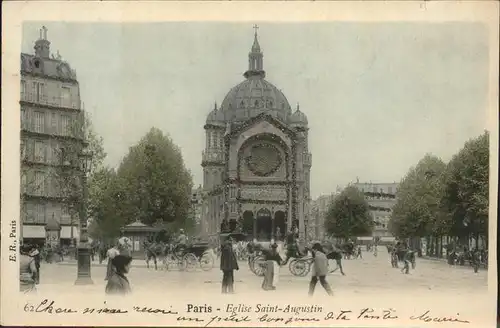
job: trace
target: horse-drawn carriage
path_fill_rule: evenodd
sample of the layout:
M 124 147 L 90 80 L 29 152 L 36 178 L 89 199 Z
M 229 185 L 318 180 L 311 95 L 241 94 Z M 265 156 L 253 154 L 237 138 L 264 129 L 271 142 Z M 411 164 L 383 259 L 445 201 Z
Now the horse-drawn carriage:
M 298 257 L 291 259 L 288 265 L 289 270 L 294 276 L 305 277 L 311 270 L 314 260 L 310 252 L 310 247 L 306 246 L 299 247 L 297 253 Z M 254 257 L 249 260 L 249 266 L 251 271 L 258 276 L 263 276 L 265 273 L 265 253 L 267 249 L 261 247 L 259 252 L 256 252 Z M 326 243 L 321 245 L 325 251 L 328 260 L 333 260 L 338 261 L 342 259 L 343 250 L 337 249 Z
M 163 261 L 163 266 L 167 271 L 176 266 L 182 270 L 192 271 L 199 265 L 202 270 L 207 271 L 211 270 L 214 265 L 214 254 L 210 245 L 206 242 L 196 242 L 198 243 L 189 244 L 184 248 L 177 248 L 172 245 L 168 246 Z

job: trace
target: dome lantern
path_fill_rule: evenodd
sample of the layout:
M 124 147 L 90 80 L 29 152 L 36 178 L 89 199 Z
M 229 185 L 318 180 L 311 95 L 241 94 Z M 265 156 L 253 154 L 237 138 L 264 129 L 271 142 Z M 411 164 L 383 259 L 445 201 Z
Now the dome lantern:
M 265 78 L 265 72 L 263 69 L 263 54 L 261 51 L 260 45 L 258 41 L 257 29 L 260 28 L 256 25 L 254 25 L 255 32 L 254 35 L 254 41 L 251 50 L 249 54 L 249 66 L 248 70 L 244 73 L 244 77 L 248 79 L 255 76 L 259 78 Z

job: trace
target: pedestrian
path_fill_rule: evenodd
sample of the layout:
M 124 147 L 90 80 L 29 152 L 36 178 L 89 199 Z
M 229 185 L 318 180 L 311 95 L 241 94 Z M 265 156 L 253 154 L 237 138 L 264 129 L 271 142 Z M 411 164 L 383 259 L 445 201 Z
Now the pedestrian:
M 117 255 L 111 260 L 112 264 L 112 272 L 108 280 L 107 284 L 105 288 L 105 293 L 109 295 L 123 295 L 127 294 L 131 292 L 130 284 L 126 276 L 130 269 L 130 265 L 133 257 L 126 255 Z
M 296 238 L 296 234 L 294 230 L 290 230 L 290 231 L 286 237 L 286 256 L 284 262 L 281 264 L 285 266 L 288 262 L 290 258 L 299 258 L 300 256 L 299 252 Z
M 401 270 L 402 273 L 409 274 L 411 259 L 412 253 L 411 249 L 408 249 L 405 253 L 403 259 L 404 263 L 404 267 Z
M 361 258 L 362 260 L 362 253 L 361 246 L 358 246 L 357 249 L 357 258 Z
M 224 242 L 221 247 L 220 268 L 223 273 L 222 284 L 222 293 L 234 293 L 234 270 L 239 270 L 237 259 L 232 246 L 232 241 L 230 236 Z
M 37 284 L 39 283 L 40 279 L 40 269 L 41 255 L 37 245 L 34 245 L 31 249 L 29 255 L 31 257 L 35 260 L 34 261 L 36 269 L 36 280 Z
M 309 296 L 313 295 L 318 280 L 327 293 L 332 296 L 333 294 L 330 286 L 326 280 L 326 276 L 328 272 L 328 261 L 327 257 L 324 252 L 322 247 L 320 243 L 315 243 L 312 248 L 312 253 L 314 261 L 313 264 L 313 270 L 311 279 L 309 285 Z
M 124 255 L 131 256 L 131 250 L 130 252 L 131 247 L 131 243 L 130 239 L 126 237 L 123 237 L 118 240 L 118 249 L 120 253 L 120 255 Z
M 270 250 L 266 250 L 264 253 L 265 259 L 265 266 L 266 268 L 264 274 L 264 279 L 261 287 L 265 290 L 275 290 L 279 279 L 279 268 L 281 264 L 282 260 L 277 250 L 278 246 L 276 243 L 273 243 Z
M 111 248 L 107 251 L 107 256 L 108 260 L 106 276 L 105 275 L 105 280 L 108 280 L 111 276 L 113 272 L 113 266 L 112 262 L 113 258 L 119 255 L 120 255 L 119 244 L 117 241 L 116 244 Z
M 344 277 L 345 275 L 342 265 L 342 255 L 341 251 L 335 248 L 333 251 L 327 254 L 327 259 L 330 260 L 332 259 L 336 261 L 336 265 L 338 266 L 331 271 L 329 272 L 332 273 L 336 271 L 336 270 L 340 270 L 341 273 Z
M 37 271 L 34 258 L 30 257 L 29 253 L 32 248 L 28 245 L 21 245 L 20 250 L 19 266 L 20 270 L 20 290 L 25 293 L 30 293 L 28 292 L 36 291 L 37 277 Z
M 480 254 L 479 250 L 475 249 L 472 253 L 472 261 L 474 272 L 475 273 L 477 273 L 479 269 L 480 261 Z
M 394 247 L 391 251 L 391 264 L 393 268 L 398 268 L 398 257 L 397 252 L 395 248 Z
M 416 251 L 412 249 L 410 258 L 412 269 L 413 270 L 415 270 L 416 266 L 416 253 L 415 255 Z

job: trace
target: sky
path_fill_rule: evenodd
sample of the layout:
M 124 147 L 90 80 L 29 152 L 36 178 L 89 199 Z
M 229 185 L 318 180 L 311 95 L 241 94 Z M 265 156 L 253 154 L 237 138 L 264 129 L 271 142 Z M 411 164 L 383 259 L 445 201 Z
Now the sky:
M 488 84 L 488 34 L 485 26 L 473 23 L 428 23 L 406 22 L 379 23 L 332 22 L 328 23 L 259 23 L 259 40 L 264 56 L 266 79 L 282 90 L 293 108 L 299 103 L 309 122 L 309 147 L 312 154 L 311 197 L 328 194 L 358 178 L 362 182 L 397 182 L 428 152 L 448 161 L 470 138 L 480 135 L 487 128 Z M 216 102 L 220 104 L 230 88 L 244 80 L 242 74 L 247 69 L 249 52 L 253 41 L 252 23 L 172 23 L 94 23 L 30 22 L 23 25 L 22 52 L 32 53 L 42 25 L 47 27 L 52 54 L 58 52 L 77 72 L 82 100 L 98 134 L 103 137 L 107 164 L 116 168 L 132 146 L 154 126 L 170 136 L 181 149 L 186 166 L 192 173 L 195 186 L 202 183 L 201 153 L 205 145 L 204 121 Z

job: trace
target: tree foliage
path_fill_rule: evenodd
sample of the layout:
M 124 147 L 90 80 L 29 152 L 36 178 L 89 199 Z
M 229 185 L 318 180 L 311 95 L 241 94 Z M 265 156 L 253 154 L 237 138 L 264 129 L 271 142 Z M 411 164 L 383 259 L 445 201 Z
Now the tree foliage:
M 415 168 L 411 168 L 401 182 L 396 196 L 397 200 L 388 226 L 394 236 L 403 237 L 432 235 L 439 236 L 487 236 L 488 228 L 489 192 L 489 135 L 486 131 L 484 134 L 465 143 L 464 147 L 446 164 L 436 157 L 428 154 L 419 162 Z
M 93 179 L 95 187 L 93 191 L 99 201 L 95 203 L 99 228 L 106 231 L 107 236 L 118 234 L 120 227 L 139 219 L 144 224 L 154 225 L 161 221 L 161 228 L 169 232 L 180 228 L 191 229 L 194 223 L 191 211 L 192 178 L 189 171 L 185 167 L 180 149 L 166 136 L 158 129 L 152 128 L 137 144 L 130 148 L 128 153 L 123 159 L 116 173 L 106 170 L 97 171 Z
M 451 226 L 451 232 L 456 235 L 461 235 L 486 236 L 488 232 L 489 190 L 489 133 L 485 132 L 480 136 L 466 142 L 464 146 L 452 159 L 448 164 L 444 182 L 445 194 L 443 198 L 443 204 L 449 214 Z
M 369 211 L 369 206 L 362 193 L 355 186 L 348 186 L 336 197 L 335 197 L 330 205 L 325 218 L 325 229 L 328 234 L 336 237 L 345 239 L 350 237 L 366 235 L 370 234 L 373 228 L 374 223 Z
M 441 177 L 446 168 L 446 164 L 439 158 L 430 154 L 426 154 L 418 163 L 416 167 L 410 169 L 406 176 L 401 180 L 397 193 L 397 201 L 392 210 L 392 214 L 389 223 L 389 228 L 392 234 L 399 237 L 424 236 L 428 234 L 432 234 L 442 228 L 443 217 L 440 209 L 443 190 L 443 185 Z

